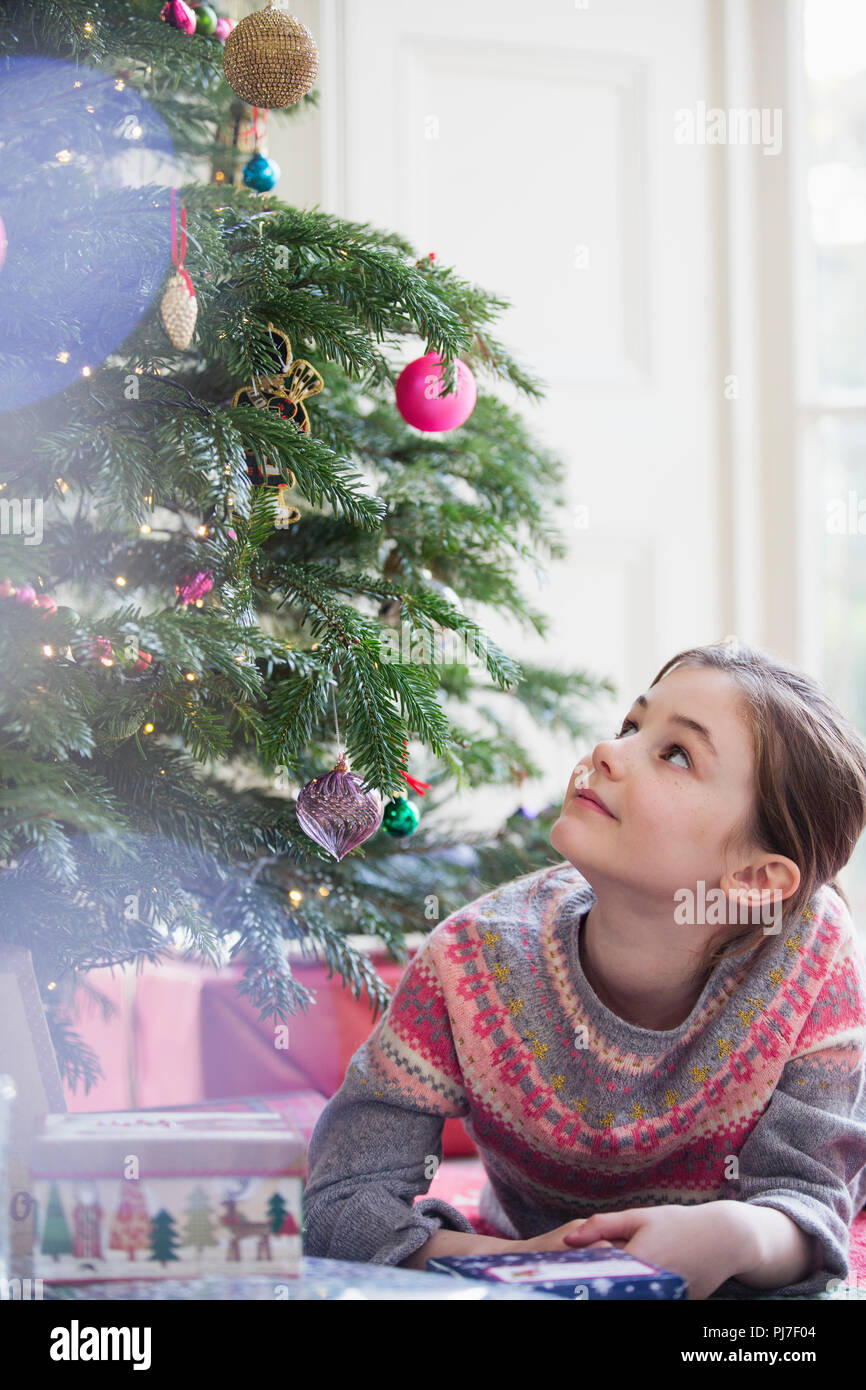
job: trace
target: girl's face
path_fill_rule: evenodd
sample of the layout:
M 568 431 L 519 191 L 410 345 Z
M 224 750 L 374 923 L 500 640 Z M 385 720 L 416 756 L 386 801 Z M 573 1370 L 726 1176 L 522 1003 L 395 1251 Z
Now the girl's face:
M 721 874 L 738 866 L 724 862 L 721 848 L 730 831 L 748 814 L 753 801 L 753 756 L 749 732 L 738 713 L 739 688 L 729 675 L 715 669 L 680 667 L 673 670 L 627 709 L 620 733 L 597 744 L 590 756 L 581 759 L 572 774 L 560 815 L 552 828 L 549 842 L 593 884 L 608 879 L 657 898 L 660 910 L 678 888 L 693 889 L 702 878 L 708 888 L 718 886 Z M 582 783 L 601 798 L 612 815 L 605 816 L 574 795 Z

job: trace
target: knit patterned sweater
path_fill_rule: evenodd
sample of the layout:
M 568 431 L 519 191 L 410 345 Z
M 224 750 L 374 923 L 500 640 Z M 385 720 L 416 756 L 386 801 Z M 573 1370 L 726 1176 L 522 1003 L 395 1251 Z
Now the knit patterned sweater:
M 351 1060 L 344 1081 L 320 1115 L 309 1145 L 304 1242 L 305 1254 L 398 1265 L 440 1228 L 473 1232 L 467 1217 L 442 1199 L 425 1196 L 442 1153 L 441 1132 L 446 1117 L 461 1116 L 487 1170 L 479 1214 L 508 1239 L 529 1239 L 575 1218 L 633 1207 L 738 1200 L 782 1210 L 823 1245 L 823 1265 L 782 1295 L 822 1292 L 831 1278 L 848 1278 L 848 1227 L 866 1201 L 866 962 L 846 905 L 828 884 L 818 889 L 796 923 L 766 937 L 748 957 L 718 962 L 688 1018 L 674 1029 L 650 1030 L 622 1020 L 599 1000 L 584 975 L 577 938 L 596 894 L 578 871 L 568 864 L 540 870 L 487 893 L 438 923 L 409 963 L 384 1015 Z M 752 1288 L 731 1278 L 719 1287 L 749 1298 Z

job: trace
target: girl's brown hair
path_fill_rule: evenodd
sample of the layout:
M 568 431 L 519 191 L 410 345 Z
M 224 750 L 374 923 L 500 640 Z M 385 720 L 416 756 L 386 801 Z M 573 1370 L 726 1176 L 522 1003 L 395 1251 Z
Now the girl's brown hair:
M 849 859 L 866 824 L 866 746 L 855 728 L 814 678 L 760 650 L 731 640 L 683 650 L 666 662 L 651 683 L 651 687 L 678 666 L 713 668 L 728 674 L 739 687 L 742 713 L 751 734 L 754 757 L 755 793 L 750 811 L 731 831 L 722 849 L 726 855 L 755 846 L 760 850 L 786 856 L 797 864 L 801 877 L 797 889 L 781 905 L 781 930 L 797 919 L 818 888 L 827 883 L 850 909 L 850 903 L 834 878 Z M 750 925 L 733 935 L 730 924 L 708 944 L 703 969 L 708 976 L 722 958 L 745 955 L 768 940 L 764 925 Z M 567 860 L 553 868 L 572 867 Z

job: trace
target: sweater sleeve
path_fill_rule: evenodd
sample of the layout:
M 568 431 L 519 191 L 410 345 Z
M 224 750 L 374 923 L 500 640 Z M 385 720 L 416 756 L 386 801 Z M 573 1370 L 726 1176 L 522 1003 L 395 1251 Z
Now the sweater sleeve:
M 426 1197 L 415 1204 L 414 1197 L 428 1190 L 442 1157 L 442 1131 L 445 1118 L 467 1114 L 469 1110 L 436 961 L 438 950 L 443 944 L 442 923 L 432 932 L 409 963 L 380 1022 L 351 1059 L 343 1083 L 322 1112 L 310 1140 L 304 1202 L 304 1250 L 306 1255 L 393 1265 L 400 1264 L 441 1227 L 474 1234 L 473 1225 L 461 1212 L 441 1199 Z
M 825 1291 L 832 1279 L 848 1280 L 849 1227 L 866 1200 L 866 988 L 862 963 L 856 942 L 849 937 L 833 964 L 767 1106 L 739 1154 L 738 1199 L 752 1204 L 773 1207 L 787 1214 L 806 1232 L 818 1238 L 822 1260 L 803 1280 L 779 1290 L 786 1296 L 805 1296 Z M 755 1290 L 735 1279 L 725 1282 L 754 1294 Z

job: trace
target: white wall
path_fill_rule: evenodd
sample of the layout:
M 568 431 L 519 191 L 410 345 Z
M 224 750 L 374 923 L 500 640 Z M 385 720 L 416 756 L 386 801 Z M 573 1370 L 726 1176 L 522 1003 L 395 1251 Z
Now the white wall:
M 726 313 L 728 244 L 719 223 L 730 191 L 722 179 L 723 159 L 737 180 L 755 154 L 676 142 L 676 111 L 712 104 L 722 76 L 718 43 L 740 44 L 726 6 L 722 33 L 716 0 L 596 0 L 584 5 L 541 0 L 530 9 L 516 1 L 308 0 L 293 7 L 319 38 L 322 112 L 271 125 L 270 152 L 282 163 L 281 198 L 399 231 L 425 253 L 512 301 L 495 332 L 549 387 L 542 405 L 527 404 L 509 388 L 480 382 L 523 410 L 534 435 L 567 461 L 568 480 L 557 519 L 570 549 L 541 588 L 527 572 L 525 590 L 552 619 L 546 641 L 489 612 L 478 615 L 495 639 L 518 657 L 609 676 L 621 695 L 599 718 L 595 736 L 608 735 L 633 699 L 676 650 L 743 630 L 749 616 L 732 598 L 736 584 L 728 521 L 738 497 L 728 473 L 732 436 L 724 379 L 733 370 Z M 583 748 L 514 727 L 549 771 L 538 784 L 513 791 L 508 810 L 528 797 L 557 798 Z M 505 803 L 499 790 L 462 798 L 459 808 L 477 823 L 500 824 Z M 577 525 L 577 507 L 588 508 L 588 527 Z

